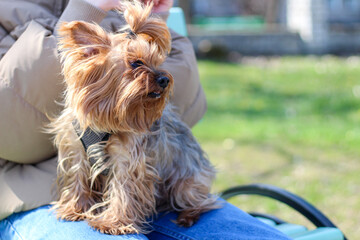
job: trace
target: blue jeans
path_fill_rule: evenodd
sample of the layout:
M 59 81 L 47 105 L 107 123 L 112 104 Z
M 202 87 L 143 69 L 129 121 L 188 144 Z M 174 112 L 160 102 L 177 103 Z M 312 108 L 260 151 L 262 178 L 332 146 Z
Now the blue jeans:
M 288 238 L 273 228 L 259 221 L 231 204 L 224 202 L 224 207 L 220 209 L 215 210 L 202 214 L 199 221 L 190 228 L 180 227 L 172 222 L 177 218 L 177 213 L 159 214 L 158 218 L 151 224 L 154 230 L 150 234 L 144 235 L 140 234 L 128 235 L 110 235 L 102 234 L 88 226 L 85 221 L 75 222 L 61 221 L 57 220 L 53 212 L 49 211 L 49 206 L 45 206 L 29 211 L 14 214 L 5 219 L 0 222 L 0 240 L 14 239 L 19 240 L 37 240 L 41 239 L 52 240 L 121 240 L 160 239 L 164 240 L 175 239 L 187 240 L 200 239 L 219 239 L 234 240 L 239 239 L 254 240 L 252 239 L 265 240 L 269 239 L 284 240 Z

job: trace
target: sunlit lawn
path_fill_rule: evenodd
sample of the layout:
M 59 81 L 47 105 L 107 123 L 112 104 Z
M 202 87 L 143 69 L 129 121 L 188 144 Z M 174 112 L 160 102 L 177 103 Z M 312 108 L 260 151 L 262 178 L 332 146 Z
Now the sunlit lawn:
M 287 57 L 271 59 L 258 58 L 246 59 L 240 64 L 233 64 L 205 61 L 199 61 L 200 77 L 208 98 L 208 111 L 202 121 L 194 127 L 193 131 L 212 161 L 217 166 L 219 173 L 214 187 L 215 191 L 220 191 L 232 186 L 257 182 L 272 184 L 286 189 L 303 197 L 319 208 L 339 226 L 350 239 L 357 239 L 360 233 L 360 58 L 306 57 Z M 251 198 L 236 199 L 235 203 L 245 210 L 265 211 L 291 222 L 310 225 L 284 206 L 263 198 Z

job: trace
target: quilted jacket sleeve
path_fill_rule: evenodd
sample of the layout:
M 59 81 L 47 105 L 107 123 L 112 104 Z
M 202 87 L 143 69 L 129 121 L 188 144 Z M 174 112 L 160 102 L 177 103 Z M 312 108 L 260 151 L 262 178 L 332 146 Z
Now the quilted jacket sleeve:
M 0 60 L 0 102 L 4 104 L 0 105 L 0 131 L 3 135 L 0 139 L 0 158 L 23 164 L 31 164 L 45 160 L 56 154 L 49 135 L 45 134 L 42 129 L 48 120 L 48 116 L 53 116 L 60 111 L 60 106 L 55 102 L 60 102 L 63 89 L 63 82 L 61 74 L 61 66 L 57 54 L 57 40 L 50 29 L 54 27 L 57 19 L 44 9 L 38 10 L 35 4 L 23 6 L 23 3 L 11 8 L 15 10 L 0 16 L 0 21 L 6 29 L 13 29 L 9 37 L 16 40 Z M 80 20 L 100 22 L 106 16 L 105 12 L 82 0 L 71 0 L 60 18 L 59 22 L 64 21 Z M 16 11 L 23 13 L 22 19 L 17 18 Z
M 55 150 L 48 135 L 44 134 L 41 129 L 47 118 L 46 114 L 52 115 L 59 110 L 59 106 L 53 100 L 58 99 L 62 90 L 60 68 L 56 54 L 56 39 L 52 36 L 51 32 L 33 20 L 24 32 L 11 47 L 0 61 L 0 131 L 1 135 L 0 142 L 0 157 L 10 161 L 0 160 L 0 219 L 4 218 L 13 213 L 30 209 L 49 203 L 53 198 L 51 194 L 51 187 L 56 177 L 56 160 L 49 160 L 50 157 L 55 155 Z
M 49 30 L 47 30 L 35 21 L 31 21 L 26 30 L 16 41 L 0 61 L 0 102 L 2 103 L 0 109 L 0 130 L 1 134 L 0 143 L 0 158 L 20 163 L 35 163 L 46 159 L 54 155 L 55 151 L 50 140 L 50 136 L 43 133 L 41 128 L 47 120 L 46 114 L 53 114 L 58 110 L 58 106 L 54 100 L 58 100 L 62 90 L 60 70 L 60 65 L 57 58 L 56 45 L 56 40 Z
M 207 106 L 205 94 L 200 83 L 196 59 L 191 42 L 186 38 L 171 30 L 172 40 L 172 48 L 171 52 L 163 66 L 167 70 L 174 76 L 174 93 L 171 100 L 176 107 L 183 121 L 190 127 L 194 126 L 203 116 L 206 112 Z

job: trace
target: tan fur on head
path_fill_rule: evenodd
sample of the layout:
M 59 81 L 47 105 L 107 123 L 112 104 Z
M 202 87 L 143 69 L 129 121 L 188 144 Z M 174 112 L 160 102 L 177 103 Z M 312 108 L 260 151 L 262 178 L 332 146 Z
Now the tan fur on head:
M 129 26 L 124 28 L 124 29 L 128 28 L 134 33 L 138 36 L 143 38 L 151 42 L 155 42 L 161 51 L 165 51 L 164 54 L 170 52 L 171 48 L 171 37 L 167 27 L 164 21 L 159 18 L 153 17 L 150 18 L 151 11 L 153 4 L 150 0 L 147 5 L 144 6 L 141 2 L 137 1 L 130 2 L 123 2 L 125 10 L 123 14 L 125 19 Z
M 215 175 L 215 171 L 187 127 L 172 110 L 168 102 L 174 81 L 170 73 L 160 68 L 170 50 L 170 33 L 162 20 L 150 16 L 151 5 L 143 6 L 135 0 L 133 3 L 125 3 L 124 17 L 130 25 L 117 34 L 108 33 L 96 24 L 78 21 L 63 24 L 59 30 L 61 38 L 59 47 L 63 64 L 63 72 L 67 87 L 65 94 L 65 108 L 60 116 L 50 123 L 48 132 L 55 134 L 54 141 L 59 150 L 58 179 L 59 200 L 53 205 L 59 218 L 73 221 L 85 220 L 93 227 L 103 232 L 111 234 L 143 233 L 147 231 L 148 220 L 156 213 L 157 209 L 177 211 L 181 212 L 177 223 L 186 226 L 192 225 L 198 218 L 202 212 L 217 208 L 215 198 L 209 195 L 210 187 Z M 98 132 L 107 132 L 112 134 L 109 140 L 91 145 L 86 153 L 74 128 L 74 123 L 83 132 L 88 128 Z M 96 159 L 96 163 L 91 166 L 89 158 Z M 102 175 L 103 170 L 109 170 L 107 176 Z
M 125 18 L 129 21 L 129 25 L 136 35 L 134 39 L 126 37 L 128 33 L 111 34 L 106 32 L 98 25 L 80 21 L 63 24 L 59 30 L 61 39 L 59 48 L 62 52 L 63 70 L 67 86 L 66 105 L 72 108 L 78 120 L 83 128 L 90 127 L 95 130 L 110 132 L 143 132 L 148 130 L 154 121 L 160 117 L 171 92 L 173 83 L 172 75 L 157 68 L 163 63 L 170 48 L 171 41 L 169 32 L 163 20 L 148 17 L 152 6 L 147 6 L 144 10 L 138 2 L 127 3 L 127 9 L 124 14 Z M 169 86 L 163 90 L 159 88 L 155 79 L 159 72 L 167 76 L 170 80 Z M 162 92 L 162 98 L 155 101 L 147 97 L 150 92 Z M 136 69 L 131 68 L 131 62 L 141 61 L 144 65 Z M 162 34 L 160 39 L 158 33 Z

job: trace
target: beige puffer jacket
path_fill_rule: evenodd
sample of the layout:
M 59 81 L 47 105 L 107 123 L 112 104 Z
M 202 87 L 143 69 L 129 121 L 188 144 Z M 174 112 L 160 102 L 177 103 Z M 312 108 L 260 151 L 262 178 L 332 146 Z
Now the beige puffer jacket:
M 114 12 L 107 13 L 82 0 L 45 0 L 1 0 L 0 5 L 0 148 L 0 220 L 15 212 L 31 209 L 51 202 L 54 197 L 51 191 L 56 175 L 56 151 L 52 145 L 49 135 L 44 134 L 41 129 L 48 120 L 47 116 L 54 115 L 62 109 L 55 101 L 61 101 L 61 93 L 63 89 L 61 72 L 56 47 L 57 41 L 53 31 L 57 23 L 63 21 L 82 20 L 99 23 L 109 31 L 116 31 L 123 23 L 118 14 Z M 182 118 L 189 126 L 193 126 L 203 115 L 206 110 L 206 102 L 203 90 L 199 82 L 196 61 L 191 44 L 188 40 L 172 31 L 172 50 L 170 56 L 164 64 L 164 68 L 171 72 L 175 80 L 175 86 L 172 101 L 177 107 Z

